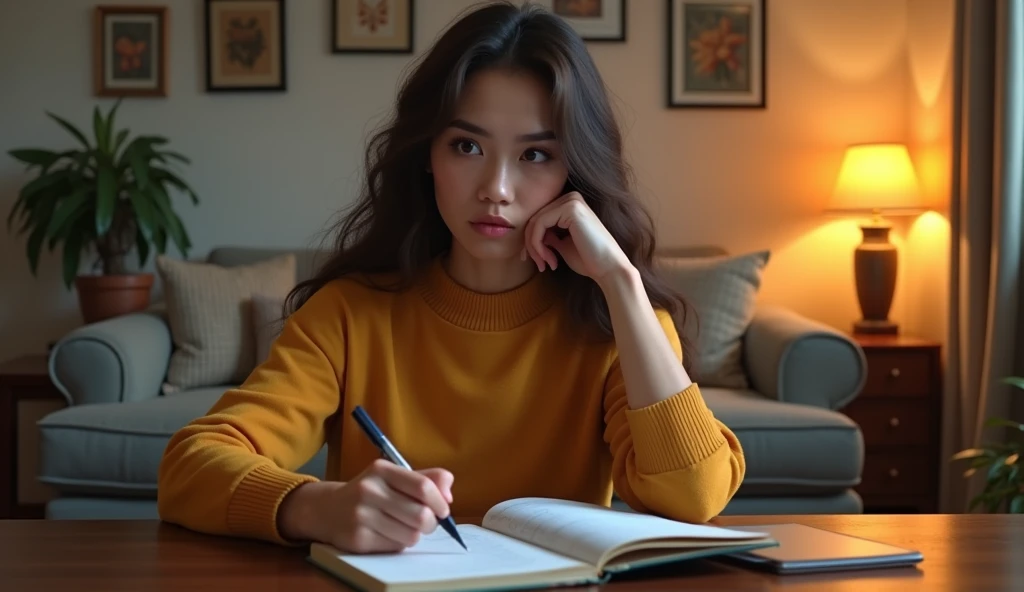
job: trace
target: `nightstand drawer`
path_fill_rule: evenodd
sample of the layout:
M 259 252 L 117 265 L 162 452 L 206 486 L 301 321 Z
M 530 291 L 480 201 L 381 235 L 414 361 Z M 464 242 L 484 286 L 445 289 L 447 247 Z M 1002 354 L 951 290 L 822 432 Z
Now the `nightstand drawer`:
M 862 483 L 857 488 L 860 493 L 870 495 L 927 494 L 938 486 L 932 479 L 930 462 L 921 453 L 909 452 L 874 452 L 866 454 L 862 475 Z
M 910 399 L 857 399 L 841 411 L 860 426 L 867 447 L 891 445 L 916 445 L 927 446 L 930 442 L 930 428 L 932 420 L 930 408 L 920 400 Z
M 897 396 L 927 396 L 931 390 L 930 380 L 931 376 L 930 357 L 926 352 L 904 351 L 886 351 L 872 351 L 867 354 L 868 374 L 862 396 L 892 395 Z

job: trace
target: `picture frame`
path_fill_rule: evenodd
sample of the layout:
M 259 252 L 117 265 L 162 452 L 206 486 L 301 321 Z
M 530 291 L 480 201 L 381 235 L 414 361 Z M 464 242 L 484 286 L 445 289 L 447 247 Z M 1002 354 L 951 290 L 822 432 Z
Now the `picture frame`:
M 331 0 L 331 52 L 337 54 L 408 54 L 414 51 L 414 37 L 415 11 L 414 0 Z
M 667 107 L 672 108 L 766 108 L 766 0 L 666 0 L 668 5 L 667 64 Z
M 206 91 L 211 92 L 267 92 L 287 90 L 286 29 L 285 0 L 204 0 Z
M 538 3 L 544 5 L 553 13 L 569 23 L 585 42 L 626 42 L 627 0 L 546 0 Z
M 167 97 L 167 86 L 168 10 L 166 6 L 155 6 L 99 5 L 94 8 L 93 39 L 93 83 L 95 96 L 108 97 Z

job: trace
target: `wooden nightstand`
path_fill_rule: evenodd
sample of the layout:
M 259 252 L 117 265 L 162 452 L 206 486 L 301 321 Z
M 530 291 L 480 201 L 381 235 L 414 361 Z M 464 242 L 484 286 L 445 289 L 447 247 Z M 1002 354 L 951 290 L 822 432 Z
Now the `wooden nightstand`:
M 873 335 L 852 335 L 865 351 L 868 367 L 868 377 L 863 391 L 855 401 L 842 410 L 861 427 L 866 451 L 861 484 L 856 489 L 863 499 L 866 513 L 933 513 L 937 511 L 941 447 L 940 440 L 942 398 L 940 344 L 907 336 Z
M 51 494 L 49 489 L 37 481 L 39 454 L 39 434 L 35 422 L 46 414 L 66 406 L 66 400 L 50 381 L 47 369 L 47 356 L 43 354 L 25 356 L 0 364 L 0 519 L 17 518 L 43 518 L 45 504 Z

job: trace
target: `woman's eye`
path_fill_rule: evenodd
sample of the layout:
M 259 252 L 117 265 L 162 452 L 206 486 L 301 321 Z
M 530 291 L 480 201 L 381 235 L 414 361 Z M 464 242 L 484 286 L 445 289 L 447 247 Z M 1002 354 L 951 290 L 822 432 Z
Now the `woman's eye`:
M 452 144 L 456 151 L 462 154 L 474 154 L 480 152 L 479 148 L 476 143 L 471 140 L 465 139 L 456 139 Z
M 524 159 L 530 162 L 543 162 L 550 159 L 550 156 L 545 152 L 541 150 L 535 149 L 529 149 L 524 152 Z

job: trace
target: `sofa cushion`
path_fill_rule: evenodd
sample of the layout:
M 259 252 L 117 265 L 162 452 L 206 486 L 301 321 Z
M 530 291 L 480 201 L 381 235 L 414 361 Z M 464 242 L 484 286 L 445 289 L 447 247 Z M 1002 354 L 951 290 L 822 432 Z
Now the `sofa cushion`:
M 73 406 L 51 413 L 39 421 L 41 441 L 40 481 L 55 487 L 62 494 L 76 494 L 155 497 L 159 465 L 170 437 L 190 421 L 207 413 L 224 391 L 223 387 L 190 390 L 140 401 Z M 322 477 L 327 451 L 326 447 L 298 471 Z
M 254 331 L 255 349 L 255 362 L 258 366 L 268 358 L 273 343 L 281 333 L 284 323 L 284 309 L 285 299 L 280 297 L 261 295 L 255 295 L 252 300 L 252 319 Z
M 256 349 L 252 323 L 251 300 L 257 293 L 283 299 L 296 284 L 296 260 L 294 255 L 286 254 L 257 263 L 229 268 L 210 263 L 175 260 L 162 255 L 157 258 L 157 268 L 162 280 L 166 303 L 166 311 L 174 346 L 164 385 L 164 394 L 192 388 L 239 383 L 255 368 Z
M 748 471 L 737 495 L 807 495 L 837 492 L 859 484 L 864 455 L 862 436 L 858 426 L 843 414 L 817 407 L 770 400 L 753 391 L 715 388 L 701 388 L 707 405 L 714 415 L 734 432 L 742 445 Z
M 696 319 L 688 318 L 683 333 L 694 346 L 695 354 L 693 362 L 695 379 L 703 386 L 748 389 L 748 379 L 742 364 L 742 339 L 753 318 L 763 270 L 769 259 L 768 250 L 743 255 L 695 257 L 662 256 L 657 259 L 659 270 L 674 289 L 680 291 L 696 313 Z

